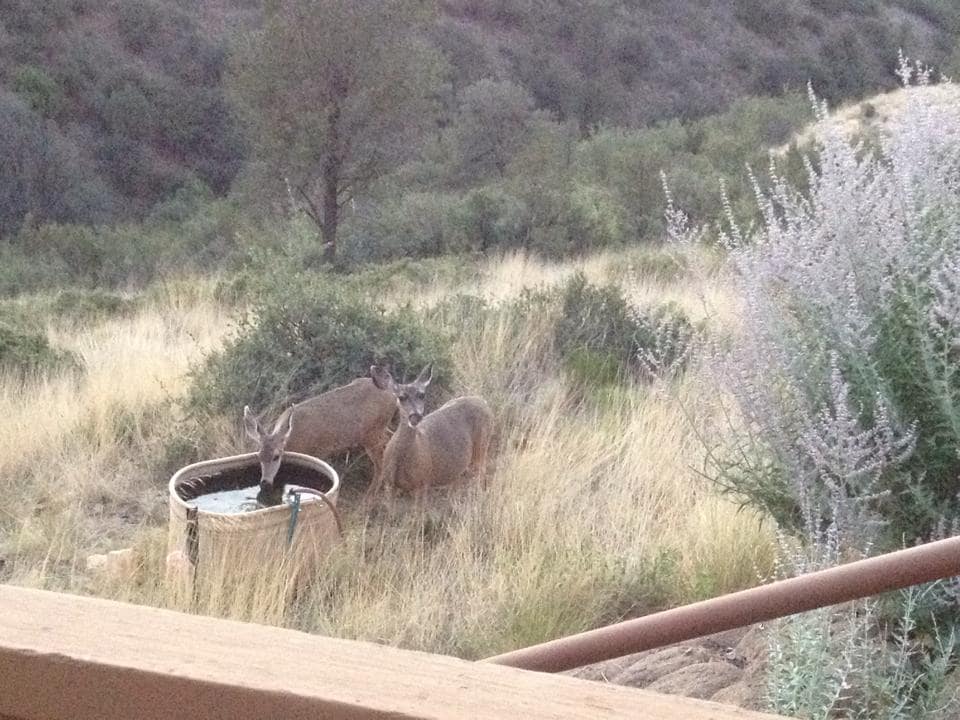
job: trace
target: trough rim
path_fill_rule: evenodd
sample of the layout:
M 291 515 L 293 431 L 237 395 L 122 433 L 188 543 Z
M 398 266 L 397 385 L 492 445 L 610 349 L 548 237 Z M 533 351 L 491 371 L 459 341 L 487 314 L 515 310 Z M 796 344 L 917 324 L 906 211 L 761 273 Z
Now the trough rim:
M 221 470 L 245 467 L 252 462 L 259 464 L 258 454 L 253 452 L 200 461 L 180 468 L 171 477 L 168 483 L 169 500 L 185 512 L 192 507 L 177 494 L 177 483 L 183 480 L 185 476 L 197 474 L 197 470 L 214 469 Z M 284 453 L 282 463 L 293 461 L 295 464 L 317 470 L 328 477 L 332 484 L 331 488 L 322 494 L 332 503 L 336 504 L 340 486 L 339 474 L 331 465 L 320 459 L 310 455 L 288 451 Z M 243 518 L 263 518 L 274 512 L 289 512 L 290 506 L 282 504 L 241 513 Z M 220 513 L 197 509 L 198 517 L 230 521 L 237 521 L 238 513 Z M 303 503 L 320 502 L 319 498 L 307 495 L 302 498 Z

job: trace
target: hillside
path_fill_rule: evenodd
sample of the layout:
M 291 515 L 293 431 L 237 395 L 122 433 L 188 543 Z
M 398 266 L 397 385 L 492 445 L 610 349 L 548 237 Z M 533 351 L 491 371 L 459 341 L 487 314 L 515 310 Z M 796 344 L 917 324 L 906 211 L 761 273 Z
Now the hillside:
M 819 94 L 833 101 L 895 86 L 893 71 L 898 48 L 934 64 L 942 63 L 954 45 L 960 13 L 950 2 L 893 0 L 863 2 L 734 0 L 695 2 L 603 0 L 549 3 L 532 0 L 447 0 L 436 38 L 456 66 L 458 79 L 470 81 L 489 75 L 505 76 L 529 88 L 540 105 L 588 126 L 599 122 L 636 126 L 672 117 L 691 118 L 719 111 L 739 96 L 781 94 L 786 88 L 803 89 L 809 79 Z
M 450 62 L 449 114 L 456 113 L 462 89 L 481 78 L 509 79 L 529 92 L 537 106 L 561 121 L 574 121 L 584 137 L 600 126 L 641 127 L 670 118 L 689 120 L 718 112 L 738 98 L 801 89 L 810 78 L 818 92 L 834 102 L 895 86 L 892 69 L 898 48 L 937 65 L 948 60 L 954 44 L 960 12 L 945 0 L 873 0 L 869 2 L 726 0 L 691 2 L 604 0 L 546 3 L 541 0 L 444 0 L 430 36 Z M 132 3 L 115 0 L 0 0 L 0 165 L 19 169 L 0 178 L 0 235 L 14 232 L 28 213 L 35 221 L 99 223 L 141 217 L 184 186 L 193 193 L 224 195 L 247 158 L 243 136 L 222 85 L 233 32 L 256 25 L 260 4 L 255 0 L 154 0 Z
M 0 0 L 0 156 L 5 167 L 19 167 L 19 172 L 4 177 L 0 195 L 0 233 L 16 225 L 26 210 L 45 219 L 64 221 L 99 221 L 141 214 L 180 187 L 200 182 L 218 194 L 227 190 L 243 158 L 243 143 L 221 87 L 227 27 L 245 16 L 242 8 L 231 6 L 225 17 L 195 11 L 204 4 L 157 0 L 144 3 L 44 0 Z

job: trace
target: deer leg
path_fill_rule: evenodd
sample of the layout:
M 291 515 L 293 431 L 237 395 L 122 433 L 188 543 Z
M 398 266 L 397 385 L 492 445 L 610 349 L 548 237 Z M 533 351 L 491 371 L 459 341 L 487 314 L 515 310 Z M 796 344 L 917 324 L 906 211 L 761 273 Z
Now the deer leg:
M 474 446 L 470 465 L 470 469 L 478 478 L 482 478 L 486 471 L 486 464 L 490 441 L 490 435 L 485 433 Z
M 386 444 L 389 439 L 388 431 L 384 430 L 376 434 L 364 444 L 364 449 L 368 456 L 373 467 L 373 475 L 364 496 L 364 502 L 367 502 L 380 492 L 382 485 L 382 459 Z
M 414 507 L 417 515 L 421 517 L 424 515 L 426 508 L 426 497 L 428 488 L 426 484 L 418 485 L 413 491 L 414 499 Z
M 379 469 L 375 469 L 374 474 L 363 496 L 361 501 L 363 505 L 368 505 L 379 495 L 382 484 L 381 473 Z

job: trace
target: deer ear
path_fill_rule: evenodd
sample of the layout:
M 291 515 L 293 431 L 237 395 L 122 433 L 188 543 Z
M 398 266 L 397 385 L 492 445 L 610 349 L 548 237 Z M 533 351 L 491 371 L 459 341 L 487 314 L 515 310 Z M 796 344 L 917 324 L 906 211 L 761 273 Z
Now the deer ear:
M 262 431 L 259 422 L 253 414 L 249 407 L 250 406 L 244 406 L 244 426 L 246 433 L 250 438 L 259 443 L 262 436 Z
M 370 375 L 375 385 L 382 390 L 392 390 L 394 386 L 394 382 L 390 373 L 385 369 L 377 365 L 373 365 L 370 369 Z
M 285 417 L 281 417 L 277 424 L 277 426 L 274 430 L 275 435 L 279 434 L 283 445 L 285 445 L 291 436 L 293 428 L 293 405 L 285 412 Z
M 429 385 L 432 379 L 432 363 L 430 363 L 426 366 L 425 366 L 416 379 L 416 383 L 425 386 Z

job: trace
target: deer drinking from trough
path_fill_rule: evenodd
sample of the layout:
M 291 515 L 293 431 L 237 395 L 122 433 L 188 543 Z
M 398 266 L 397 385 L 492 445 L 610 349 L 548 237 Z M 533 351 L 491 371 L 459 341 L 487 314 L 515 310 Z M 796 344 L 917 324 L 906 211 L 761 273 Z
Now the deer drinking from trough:
M 493 416 L 486 402 L 480 397 L 462 397 L 451 400 L 435 411 L 424 417 L 424 401 L 426 389 L 432 378 L 432 366 L 428 365 L 412 383 L 401 385 L 396 383 L 388 371 L 378 367 L 370 368 L 374 384 L 394 395 L 400 414 L 400 421 L 384 452 L 380 470 L 372 491 L 397 489 L 414 492 L 420 501 L 430 487 L 454 483 L 469 469 L 481 476 L 484 471 L 493 428 Z
M 385 390 L 368 377 L 358 378 L 347 384 L 293 405 L 281 414 L 272 431 L 265 431 L 248 406 L 244 406 L 244 424 L 247 435 L 256 442 L 261 469 L 260 492 L 270 493 L 285 450 L 325 458 L 354 448 L 363 447 L 374 467 L 374 479 L 379 475 L 382 455 L 389 438 L 388 426 L 396 410 L 396 399 L 392 391 Z

